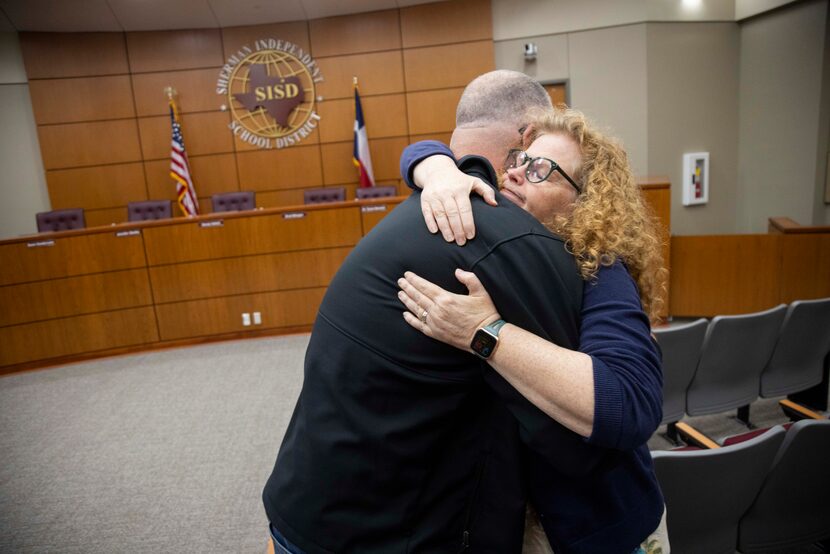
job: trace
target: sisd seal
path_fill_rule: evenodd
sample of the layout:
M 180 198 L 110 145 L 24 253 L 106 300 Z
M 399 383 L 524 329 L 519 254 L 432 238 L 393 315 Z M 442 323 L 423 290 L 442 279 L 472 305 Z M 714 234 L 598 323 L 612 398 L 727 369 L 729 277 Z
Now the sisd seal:
M 226 99 L 232 118 L 229 128 L 242 140 L 259 148 L 281 148 L 298 143 L 312 132 L 320 118 L 314 110 L 317 100 L 315 84 L 323 80 L 319 68 L 309 54 L 291 42 L 273 39 L 256 40 L 253 48 L 245 46 L 229 58 L 221 70 L 216 91 Z

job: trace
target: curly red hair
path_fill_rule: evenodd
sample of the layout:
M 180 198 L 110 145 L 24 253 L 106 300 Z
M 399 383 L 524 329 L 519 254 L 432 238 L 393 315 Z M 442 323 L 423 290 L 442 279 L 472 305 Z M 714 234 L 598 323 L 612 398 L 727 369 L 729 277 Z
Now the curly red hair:
M 546 134 L 560 133 L 571 137 L 580 148 L 582 164 L 575 178 L 581 185 L 582 191 L 569 213 L 555 216 L 553 220 L 546 223 L 552 230 L 565 238 L 568 250 L 576 257 L 582 276 L 587 280 L 595 278 L 600 266 L 609 266 L 619 259 L 624 262 L 638 287 L 643 309 L 653 324 L 659 320 L 667 289 L 666 284 L 668 273 L 663 264 L 660 227 L 657 220 L 646 203 L 632 173 L 626 152 L 616 140 L 605 136 L 591 125 L 583 114 L 577 110 L 557 108 L 553 110 L 537 111 L 531 114 L 533 129 L 531 140 Z

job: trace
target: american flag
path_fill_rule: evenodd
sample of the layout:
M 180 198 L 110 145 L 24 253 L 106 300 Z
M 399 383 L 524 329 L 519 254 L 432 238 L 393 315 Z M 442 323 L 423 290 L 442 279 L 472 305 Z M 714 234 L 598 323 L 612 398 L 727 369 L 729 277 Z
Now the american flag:
M 371 187 L 375 186 L 366 128 L 364 123 L 361 104 L 356 81 L 354 85 L 355 101 L 354 145 L 353 152 L 353 162 L 359 171 L 360 183 L 360 187 Z
M 194 185 L 191 177 L 187 155 L 185 149 L 178 112 L 174 101 L 171 97 L 169 104 L 172 130 L 171 170 L 170 175 L 177 183 L 177 197 L 179 206 L 185 216 L 199 215 L 199 207 Z

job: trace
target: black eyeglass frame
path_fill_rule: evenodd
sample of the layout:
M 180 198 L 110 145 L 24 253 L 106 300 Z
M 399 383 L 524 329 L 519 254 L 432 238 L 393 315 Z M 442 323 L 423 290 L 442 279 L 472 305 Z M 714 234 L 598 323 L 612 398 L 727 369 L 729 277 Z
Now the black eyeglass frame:
M 530 183 L 540 183 L 548 179 L 554 171 L 558 171 L 569 183 L 576 190 L 578 194 L 582 193 L 581 187 L 565 172 L 557 162 L 545 157 L 531 157 L 526 151 L 519 149 L 510 149 L 505 159 L 505 169 L 511 169 L 512 167 L 508 167 L 508 161 L 515 153 L 517 158 L 519 154 L 524 154 L 526 160 L 520 165 L 514 165 L 513 167 L 520 167 L 523 165 L 527 165 L 525 172 L 525 176 Z M 538 159 L 543 159 L 551 164 L 551 169 L 544 177 L 538 180 L 532 180 L 529 173 L 531 164 Z M 518 159 L 515 161 L 518 163 Z

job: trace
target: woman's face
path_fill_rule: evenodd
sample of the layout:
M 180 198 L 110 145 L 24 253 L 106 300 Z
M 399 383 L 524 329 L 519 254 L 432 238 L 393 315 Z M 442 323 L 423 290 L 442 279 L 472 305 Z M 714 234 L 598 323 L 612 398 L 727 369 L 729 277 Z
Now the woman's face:
M 521 166 L 507 170 L 503 176 L 501 193 L 507 198 L 543 222 L 550 221 L 554 215 L 565 215 L 570 212 L 577 197 L 577 190 L 557 171 L 553 171 L 546 180 L 539 183 L 532 183 L 527 180 L 526 171 L 528 163 Z M 565 134 L 556 134 L 541 135 L 525 150 L 531 158 L 542 157 L 555 161 L 573 179 L 581 165 L 581 156 L 578 146 L 574 140 Z

